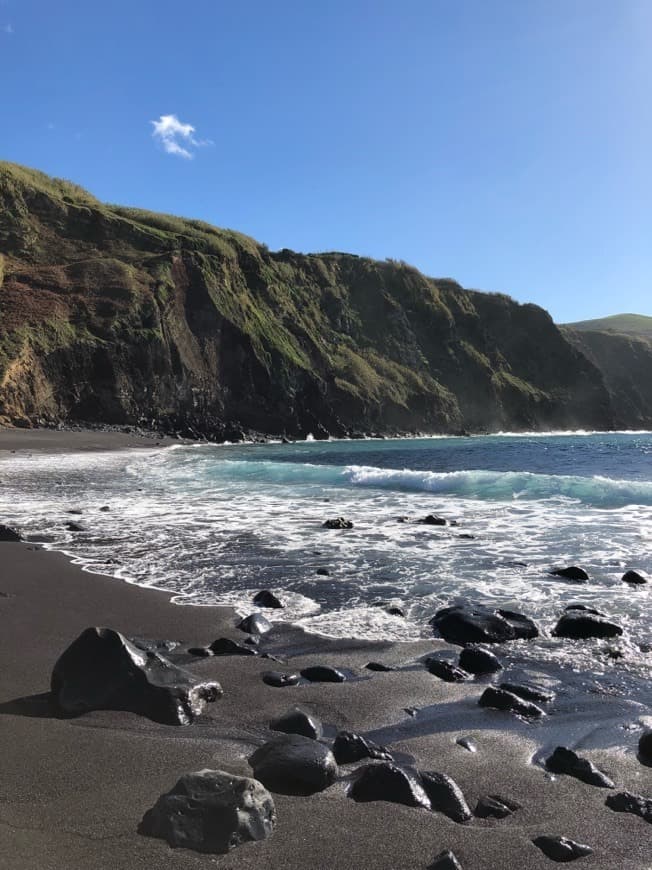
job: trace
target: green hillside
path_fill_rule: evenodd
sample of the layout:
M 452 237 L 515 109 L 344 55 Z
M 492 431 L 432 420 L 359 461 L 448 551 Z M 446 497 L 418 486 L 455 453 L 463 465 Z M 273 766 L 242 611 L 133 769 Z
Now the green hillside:
M 565 324 L 568 327 L 580 331 L 603 331 L 634 335 L 652 338 L 652 316 L 633 314 L 618 314 L 607 317 Z

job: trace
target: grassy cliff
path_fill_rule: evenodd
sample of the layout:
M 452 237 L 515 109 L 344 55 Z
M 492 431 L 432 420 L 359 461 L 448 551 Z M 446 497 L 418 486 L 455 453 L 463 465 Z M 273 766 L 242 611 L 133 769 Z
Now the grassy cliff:
M 286 250 L 272 252 L 249 237 L 192 220 L 101 203 L 75 185 L 12 164 L 0 163 L 0 420 L 27 425 L 64 420 L 78 420 L 185 428 L 219 437 L 238 427 L 291 435 L 361 431 L 454 431 L 509 428 L 610 427 L 615 421 L 612 397 L 594 360 L 557 328 L 544 310 L 532 305 L 520 305 L 506 296 L 466 290 L 453 281 L 428 278 L 402 262 L 373 260 L 337 252 L 305 255 Z

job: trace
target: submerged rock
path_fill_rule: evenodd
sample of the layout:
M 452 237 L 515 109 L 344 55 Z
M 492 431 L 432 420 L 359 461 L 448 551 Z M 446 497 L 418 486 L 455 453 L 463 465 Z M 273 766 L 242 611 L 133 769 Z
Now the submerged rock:
M 206 769 L 182 776 L 171 790 L 159 798 L 153 808 L 146 812 L 139 827 L 139 833 L 166 840 L 170 846 L 190 849 L 204 853 L 224 854 L 245 842 L 265 839 L 272 833 L 276 819 L 273 798 L 260 782 L 252 778 L 235 776 L 225 772 Z
M 217 700 L 223 693 L 218 682 L 199 680 L 195 675 L 172 664 L 159 653 L 141 650 L 118 632 L 107 628 L 88 628 L 68 647 L 55 664 L 51 679 L 52 700 L 59 711 L 71 715 L 78 715 L 92 710 L 109 709 L 131 711 L 165 724 L 182 725 L 190 724 L 203 710 L 206 704 Z
M 269 590 L 264 589 L 258 592 L 253 598 L 253 602 L 256 606 L 276 609 L 284 608 L 284 606 L 278 597 Z
M 81 532 L 86 531 L 85 527 L 73 521 L 70 521 L 65 524 L 67 530 L 75 532 Z
M 296 707 L 270 722 L 270 729 L 277 731 L 284 732 L 288 734 L 298 734 L 313 739 L 319 739 L 322 734 L 322 725 L 318 718 Z
M 426 772 L 420 771 L 421 782 L 431 804 L 431 808 L 444 814 L 456 822 L 461 823 L 468 821 L 472 818 L 472 814 L 461 789 L 453 779 L 446 774 L 430 771 Z
M 0 542 L 19 542 L 23 540 L 19 532 L 15 529 L 6 525 L 0 524 Z
M 323 524 L 323 528 L 330 529 L 353 529 L 353 522 L 345 519 L 342 517 L 338 517 L 338 518 L 326 520 Z
M 470 674 L 448 661 L 435 658 L 430 658 L 425 661 L 426 669 L 433 675 L 447 682 L 454 682 L 456 683 L 465 681 L 470 678 Z
M 327 666 L 311 666 L 300 671 L 300 675 L 311 682 L 331 682 L 340 683 L 346 681 L 346 676 L 340 670 Z
M 251 646 L 242 644 L 227 638 L 218 638 L 210 644 L 208 648 L 214 656 L 236 655 L 251 656 L 258 655 L 258 651 Z
M 430 809 L 430 802 L 419 778 L 414 771 L 402 768 L 391 762 L 376 764 L 368 764 L 359 769 L 358 774 L 348 792 L 349 796 L 358 802 L 365 802 L 384 801 L 403 804 L 409 806 Z
M 628 791 L 623 791 L 608 796 L 606 800 L 606 806 L 616 812 L 621 812 L 630 813 L 639 816 L 647 822 L 652 824 L 652 798 L 648 798 L 634 794 Z
M 569 862 L 592 854 L 593 850 L 587 845 L 578 843 L 570 839 L 563 836 L 544 835 L 531 840 L 549 859 L 559 862 Z
M 502 665 L 496 655 L 490 651 L 479 646 L 467 646 L 461 652 L 459 658 L 459 666 L 465 671 L 477 675 L 497 672 L 502 669 Z
M 611 779 L 588 760 L 577 755 L 574 751 L 559 745 L 545 762 L 547 769 L 555 773 L 570 775 L 586 783 L 599 787 L 612 789 L 616 787 Z
M 499 683 L 499 688 L 512 693 L 526 700 L 542 703 L 548 703 L 555 699 L 555 693 L 537 685 L 530 684 L 506 682 Z
M 277 671 L 268 671 L 261 676 L 264 683 L 273 687 L 285 687 L 299 684 L 300 678 L 298 674 L 290 673 L 290 674 Z
M 583 583 L 589 581 L 589 575 L 585 570 L 577 566 L 569 566 L 550 570 L 550 575 L 559 577 L 576 582 Z
M 484 692 L 478 702 L 480 706 L 511 712 L 523 717 L 533 719 L 540 718 L 545 716 L 545 712 L 532 702 L 525 700 L 513 693 L 505 690 L 489 687 Z
M 642 585 L 647 583 L 646 577 L 640 572 L 633 570 L 629 570 L 624 573 L 622 577 L 622 581 L 627 583 L 631 585 Z
M 440 516 L 431 514 L 417 521 L 422 524 L 436 526 L 447 526 L 447 520 Z
M 346 764 L 355 762 L 365 758 L 380 760 L 393 761 L 391 753 L 384 747 L 353 732 L 345 731 L 340 731 L 334 740 L 332 751 L 338 764 Z
M 488 795 L 479 799 L 475 811 L 475 816 L 479 818 L 491 818 L 502 819 L 507 817 L 521 808 L 521 805 L 515 801 L 496 795 Z
M 244 632 L 252 634 L 263 634 L 271 630 L 272 626 L 270 622 L 262 615 L 258 613 L 253 613 L 241 620 L 237 627 Z
M 249 759 L 255 777 L 271 790 L 284 794 L 306 795 L 321 791 L 331 785 L 336 779 L 338 770 L 336 761 L 331 751 L 316 740 L 300 735 L 287 735 L 265 744 L 255 751 Z
M 429 870 L 462 870 L 462 866 L 452 850 L 448 849 L 438 854 L 428 869 Z
M 496 643 L 523 638 L 530 639 L 538 636 L 538 630 L 534 622 L 522 614 L 502 609 L 493 609 L 477 604 L 460 604 L 443 608 L 429 621 L 446 641 L 460 645 L 480 643 Z
M 589 609 L 580 609 L 576 607 L 566 609 L 552 632 L 553 636 L 577 639 L 612 637 L 623 635 L 622 627 L 611 621 L 603 615 Z

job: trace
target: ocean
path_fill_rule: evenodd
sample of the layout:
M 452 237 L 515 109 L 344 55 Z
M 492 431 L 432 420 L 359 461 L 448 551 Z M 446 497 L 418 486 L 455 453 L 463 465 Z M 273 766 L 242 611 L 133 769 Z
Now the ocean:
M 21 527 L 27 538 L 65 552 L 89 571 L 117 576 L 129 582 L 170 591 L 177 604 L 230 604 L 244 615 L 252 611 L 251 599 L 257 589 L 272 588 L 287 606 L 265 614 L 326 636 L 407 641 L 433 636 L 428 620 L 438 608 L 464 599 L 519 610 L 538 621 L 541 638 L 511 646 L 523 659 L 567 666 L 569 644 L 573 645 L 573 667 L 603 679 L 623 673 L 648 679 L 652 662 L 652 583 L 635 589 L 620 581 L 624 570 L 634 568 L 652 575 L 652 433 L 560 433 L 235 445 L 184 445 L 108 453 L 14 454 L 0 463 L 0 514 L 3 522 Z M 551 631 L 564 607 L 572 602 L 595 606 L 624 626 L 622 639 L 572 642 L 551 637 Z M 588 571 L 591 580 L 582 586 L 548 574 L 553 567 L 579 564 Z M 339 515 L 354 522 L 352 530 L 327 530 L 321 524 Z M 417 521 L 431 513 L 451 521 L 447 526 L 428 526 Z M 398 604 L 406 616 L 392 615 L 379 602 Z M 84 531 L 68 531 L 70 521 L 82 524 Z

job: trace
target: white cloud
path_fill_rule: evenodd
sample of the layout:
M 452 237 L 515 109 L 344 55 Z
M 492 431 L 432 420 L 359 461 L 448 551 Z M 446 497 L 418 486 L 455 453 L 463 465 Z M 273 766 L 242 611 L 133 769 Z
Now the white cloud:
M 196 130 L 193 125 L 181 122 L 176 115 L 161 115 L 158 120 L 149 122 L 153 125 L 153 137 L 159 141 L 167 153 L 188 159 L 192 159 L 194 155 L 193 149 L 212 144 L 209 140 L 200 140 L 195 137 Z
M 14 30 L 12 24 L 8 23 L 2 26 L 2 31 L 6 34 L 10 35 L 14 34 Z

